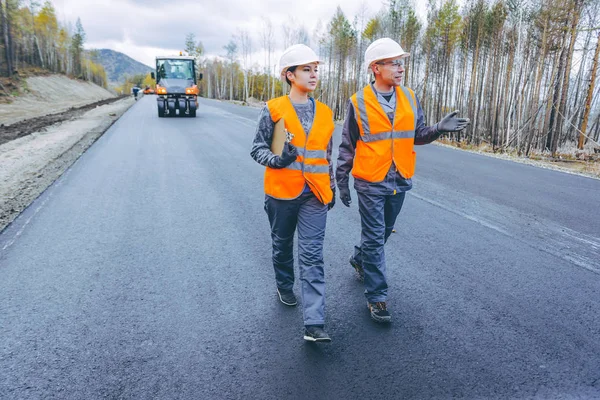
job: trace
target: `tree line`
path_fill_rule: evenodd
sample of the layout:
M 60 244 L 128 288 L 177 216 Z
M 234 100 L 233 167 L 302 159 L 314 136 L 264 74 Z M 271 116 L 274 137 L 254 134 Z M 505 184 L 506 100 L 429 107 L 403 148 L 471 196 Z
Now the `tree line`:
M 86 36 L 79 17 L 73 27 L 60 23 L 57 19 L 55 9 L 51 2 L 47 0 L 42 5 L 34 0 L 25 1 L 21 0 L 0 0 L 0 74 L 7 77 L 11 77 L 21 69 L 35 67 L 54 72 L 93 82 L 101 86 L 106 87 L 108 81 L 103 67 L 91 61 L 84 51 Z
M 596 82 L 600 49 L 600 2 L 592 0 L 466 0 L 461 6 L 454 0 L 429 0 L 426 20 L 421 20 L 410 0 L 389 0 L 376 15 L 368 15 L 364 8 L 350 21 L 339 7 L 326 25 L 319 22 L 312 35 L 292 18 L 279 30 L 265 17 L 258 28 L 259 40 L 252 40 L 246 31 L 238 31 L 224 48 L 220 57 L 203 57 L 203 45 L 190 33 L 186 38 L 186 51 L 197 58 L 205 79 L 200 83 L 201 93 L 210 98 L 237 100 L 257 99 L 262 101 L 286 93 L 288 87 L 279 81 L 275 57 L 276 51 L 295 43 L 304 43 L 315 49 L 325 63 L 321 68 L 320 85 L 314 95 L 332 108 L 336 119 L 343 119 L 349 96 L 370 81 L 362 58 L 368 45 L 378 38 L 390 37 L 398 41 L 411 55 L 406 65 L 405 85 L 414 89 L 420 100 L 429 124 L 436 121 L 455 108 L 473 121 L 467 130 L 452 135 L 452 140 L 477 144 L 487 143 L 496 150 L 515 150 L 528 156 L 532 151 L 547 151 L 555 155 L 560 147 L 600 146 L 600 89 Z M 258 52 L 263 54 L 262 66 L 249 58 Z

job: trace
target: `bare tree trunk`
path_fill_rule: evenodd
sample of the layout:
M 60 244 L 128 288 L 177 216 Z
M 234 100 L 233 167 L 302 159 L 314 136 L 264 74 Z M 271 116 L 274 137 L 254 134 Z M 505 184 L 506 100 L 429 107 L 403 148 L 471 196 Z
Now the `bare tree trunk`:
M 503 146 L 508 146 L 511 141 L 511 133 L 513 112 L 513 108 L 516 101 L 515 93 L 510 89 L 519 85 L 515 85 L 515 75 L 513 67 L 516 59 L 519 55 L 520 43 L 520 32 L 516 43 L 513 42 L 510 48 L 506 68 L 507 72 L 505 77 L 503 98 L 504 112 L 500 115 L 503 115 L 503 121 L 507 122 L 502 124 L 501 129 L 505 130 L 504 142 Z M 520 82 L 521 75 L 518 78 Z M 518 29 L 520 29 L 520 22 Z
M 340 82 L 342 79 L 342 71 L 343 57 L 341 53 L 338 58 L 337 68 L 338 76 L 336 80 L 336 86 L 334 104 L 334 109 L 333 111 L 334 115 L 334 119 L 339 119 L 340 97 L 341 97 Z
M 416 55 L 414 51 L 415 46 L 413 44 L 413 51 L 411 54 L 410 61 L 411 67 L 411 79 L 412 85 L 410 86 L 413 86 L 417 84 L 417 76 L 415 72 L 417 71 L 415 64 L 416 60 Z M 358 56 L 362 61 L 362 54 Z M 361 54 L 362 52 L 362 47 L 361 49 Z
M 467 98 L 468 94 L 465 90 L 467 72 L 468 56 L 468 42 L 466 48 L 463 54 L 462 70 L 461 71 L 459 84 L 457 90 L 457 105 L 460 110 L 464 112 L 465 104 L 465 98 Z M 457 132 L 457 141 L 459 142 L 461 141 L 462 131 Z
M 329 53 L 328 62 L 328 77 L 327 81 L 326 102 L 327 104 L 331 104 L 333 100 L 332 94 L 333 90 L 332 91 L 333 85 L 333 44 L 330 43 L 328 46 Z
M 425 70 L 424 83 L 423 93 L 422 104 L 423 102 L 422 107 L 426 110 L 429 103 L 430 103 L 428 99 L 427 86 L 428 78 L 429 80 L 430 58 L 431 54 L 425 54 L 426 60 Z
M 555 155 L 557 148 L 558 138 L 560 134 L 560 130 L 558 124 L 558 104 L 560 100 L 560 96 L 562 87 L 561 82 L 565 65 L 566 57 L 566 49 L 562 49 L 559 59 L 558 71 L 554 86 L 554 91 L 548 129 L 548 135 L 546 145 L 547 148 Z
M 269 18 L 263 17 L 263 25 L 261 35 L 264 51 L 265 49 L 265 70 L 264 68 L 266 83 L 266 88 L 263 84 L 263 96 L 261 96 L 261 100 L 265 100 L 270 94 L 271 76 L 270 65 L 271 51 L 273 39 L 272 23 Z
M 40 66 L 45 69 L 46 65 L 44 61 L 44 58 L 42 54 L 41 48 L 38 41 L 37 36 L 34 35 L 34 39 L 35 47 L 37 48 L 39 60 L 40 60 Z
M 544 22 L 544 25 L 541 43 L 542 45 L 537 60 L 538 66 L 535 81 L 535 87 L 532 99 L 530 101 L 530 106 L 528 112 L 529 115 L 534 115 L 534 111 L 538 105 L 540 100 L 541 80 L 542 82 L 544 62 L 546 58 L 547 44 L 547 39 L 548 19 L 546 18 Z M 526 142 L 525 154 L 528 156 L 530 152 L 531 147 L 536 131 L 535 126 L 536 128 L 535 119 L 538 113 L 536 113 L 533 120 L 530 125 L 530 130 Z
M 229 99 L 230 101 L 233 100 L 233 78 L 234 72 L 233 63 L 231 63 L 230 66 L 231 71 L 230 72 L 230 82 Z
M 473 124 L 471 128 L 471 141 L 473 141 L 475 136 L 476 121 L 475 96 L 475 91 L 477 80 L 477 65 L 479 61 L 480 42 L 481 36 L 481 30 L 479 27 L 478 30 L 474 53 L 473 56 L 471 73 L 469 93 L 468 99 L 468 113 L 473 119 Z
M 557 143 L 562 134 L 563 120 L 566 118 L 565 113 L 567 98 L 569 88 L 571 67 L 575 41 L 577 36 L 577 32 L 576 30 L 581 12 L 582 0 L 575 0 L 570 10 L 573 15 L 570 30 L 570 41 L 567 53 L 565 57 L 566 60 L 564 66 L 564 73 L 562 81 L 562 88 L 560 102 L 558 108 L 558 113 L 556 123 L 556 130 L 553 139 L 552 149 L 553 153 L 557 151 Z
M 554 105 L 558 97 L 555 91 L 557 85 L 553 85 L 554 81 L 557 80 L 560 73 L 556 73 L 559 67 L 561 57 L 559 55 L 555 55 L 553 64 L 552 71 L 549 81 L 549 86 L 547 100 L 547 104 L 545 114 L 544 127 L 543 125 L 542 133 L 546 133 L 546 143 L 544 147 L 546 149 L 550 149 L 551 139 L 551 134 L 550 132 L 552 113 L 555 110 Z
M 585 104 L 585 109 L 581 125 L 580 126 L 580 132 L 578 142 L 578 148 L 582 150 L 585 143 L 585 134 L 587 127 L 588 119 L 590 111 L 592 98 L 594 89 L 596 76 L 596 72 L 598 68 L 598 60 L 600 52 L 600 32 L 599 34 L 594 57 L 591 72 L 591 77 Z
M 487 125 L 490 131 L 490 137 L 493 147 L 494 152 L 498 145 L 498 134 L 495 128 L 495 114 L 497 110 L 495 101 L 500 79 L 494 79 L 495 75 L 492 70 L 493 66 L 498 66 L 498 45 L 495 45 L 493 50 L 492 61 L 489 65 L 488 74 L 488 91 L 490 91 L 488 103 L 488 110 Z M 497 43 L 498 39 L 493 42 Z
M 207 79 L 207 84 L 206 82 L 207 90 L 207 96 L 208 98 L 212 98 L 211 78 L 211 71 L 207 69 L 207 73 L 206 71 Z
M 574 118 L 575 121 L 580 121 L 581 117 L 580 116 L 584 107 L 585 106 L 578 106 L 578 101 L 580 98 L 580 94 L 583 89 L 584 66 L 586 65 L 587 61 L 587 55 L 589 51 L 589 45 L 591 40 L 592 34 L 591 29 L 586 36 L 585 43 L 583 47 L 583 53 L 581 59 L 579 71 L 578 70 L 575 86 L 575 92 L 572 96 L 571 104 L 569 110 L 569 115 L 576 114 Z
M 495 62 L 492 47 L 485 47 L 484 60 L 482 67 L 482 72 L 479 84 L 478 108 L 481 112 L 479 119 L 480 125 L 483 129 L 480 139 L 484 138 L 488 143 L 492 143 L 492 133 L 490 127 L 490 117 L 491 109 L 493 106 L 491 103 L 492 99 L 491 94 L 492 89 L 493 67 Z
M 600 140 L 600 113 L 598 113 L 595 120 L 594 125 L 593 123 L 591 131 L 594 130 L 594 136 L 593 134 L 594 140 L 597 144 Z
M 227 86 L 227 72 L 224 67 L 221 72 L 221 78 L 220 91 L 219 98 L 221 99 L 225 98 L 226 94 Z
M 221 71 L 220 87 L 219 92 L 219 99 L 223 99 L 226 98 L 227 84 L 227 72 L 224 67 L 223 67 Z
M 8 4 L 7 0 L 2 1 L 0 0 L 0 14 L 2 26 L 4 44 L 6 61 L 7 67 L 7 76 L 9 77 L 13 74 L 12 53 L 12 44 L 10 32 L 10 26 Z

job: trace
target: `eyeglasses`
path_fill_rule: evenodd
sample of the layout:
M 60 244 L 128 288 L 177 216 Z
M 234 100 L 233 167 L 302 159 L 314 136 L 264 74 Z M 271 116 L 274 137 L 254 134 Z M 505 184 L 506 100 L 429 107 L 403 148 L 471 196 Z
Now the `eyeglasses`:
M 382 62 L 384 61 L 378 62 L 376 62 L 376 64 L 383 65 L 390 65 L 394 68 L 399 69 L 400 67 L 404 67 L 405 63 L 403 59 L 397 59 L 392 61 L 388 61 Z

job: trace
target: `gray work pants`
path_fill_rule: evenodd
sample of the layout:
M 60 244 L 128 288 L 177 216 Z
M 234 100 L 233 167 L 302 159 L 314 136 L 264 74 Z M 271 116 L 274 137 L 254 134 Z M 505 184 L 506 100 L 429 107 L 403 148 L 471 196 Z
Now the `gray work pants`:
M 364 277 L 365 295 L 369 303 L 386 301 L 388 287 L 386 277 L 386 267 L 384 245 L 393 230 L 396 219 L 401 210 L 405 197 L 405 192 L 400 192 L 394 195 L 378 195 L 361 192 L 357 192 L 359 209 L 361 220 L 361 242 L 359 246 L 355 246 L 354 260 L 364 268 Z
M 325 233 L 328 207 L 320 202 L 312 192 L 307 192 L 292 200 L 279 200 L 265 195 L 265 210 L 270 221 L 273 250 L 273 262 L 277 287 L 286 290 L 292 290 L 294 282 L 293 249 L 293 240 L 296 227 L 298 232 L 298 262 L 301 286 L 304 325 L 324 325 L 325 289 L 323 251 L 323 245 Z

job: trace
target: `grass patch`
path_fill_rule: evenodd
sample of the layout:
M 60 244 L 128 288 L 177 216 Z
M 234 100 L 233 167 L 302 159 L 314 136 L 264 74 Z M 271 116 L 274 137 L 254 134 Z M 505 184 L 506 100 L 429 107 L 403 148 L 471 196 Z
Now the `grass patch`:
M 559 148 L 554 158 L 551 153 L 547 151 L 532 151 L 528 157 L 519 154 L 517 150 L 513 148 L 494 150 L 492 146 L 485 142 L 479 145 L 463 142 L 458 142 L 445 138 L 441 138 L 437 140 L 442 144 L 468 151 L 488 154 L 503 158 L 525 163 L 529 161 L 533 161 L 539 165 L 568 172 L 573 172 L 595 177 L 600 178 L 600 149 L 595 144 L 590 142 L 586 144 L 583 150 L 578 149 L 576 143 L 569 142 Z

